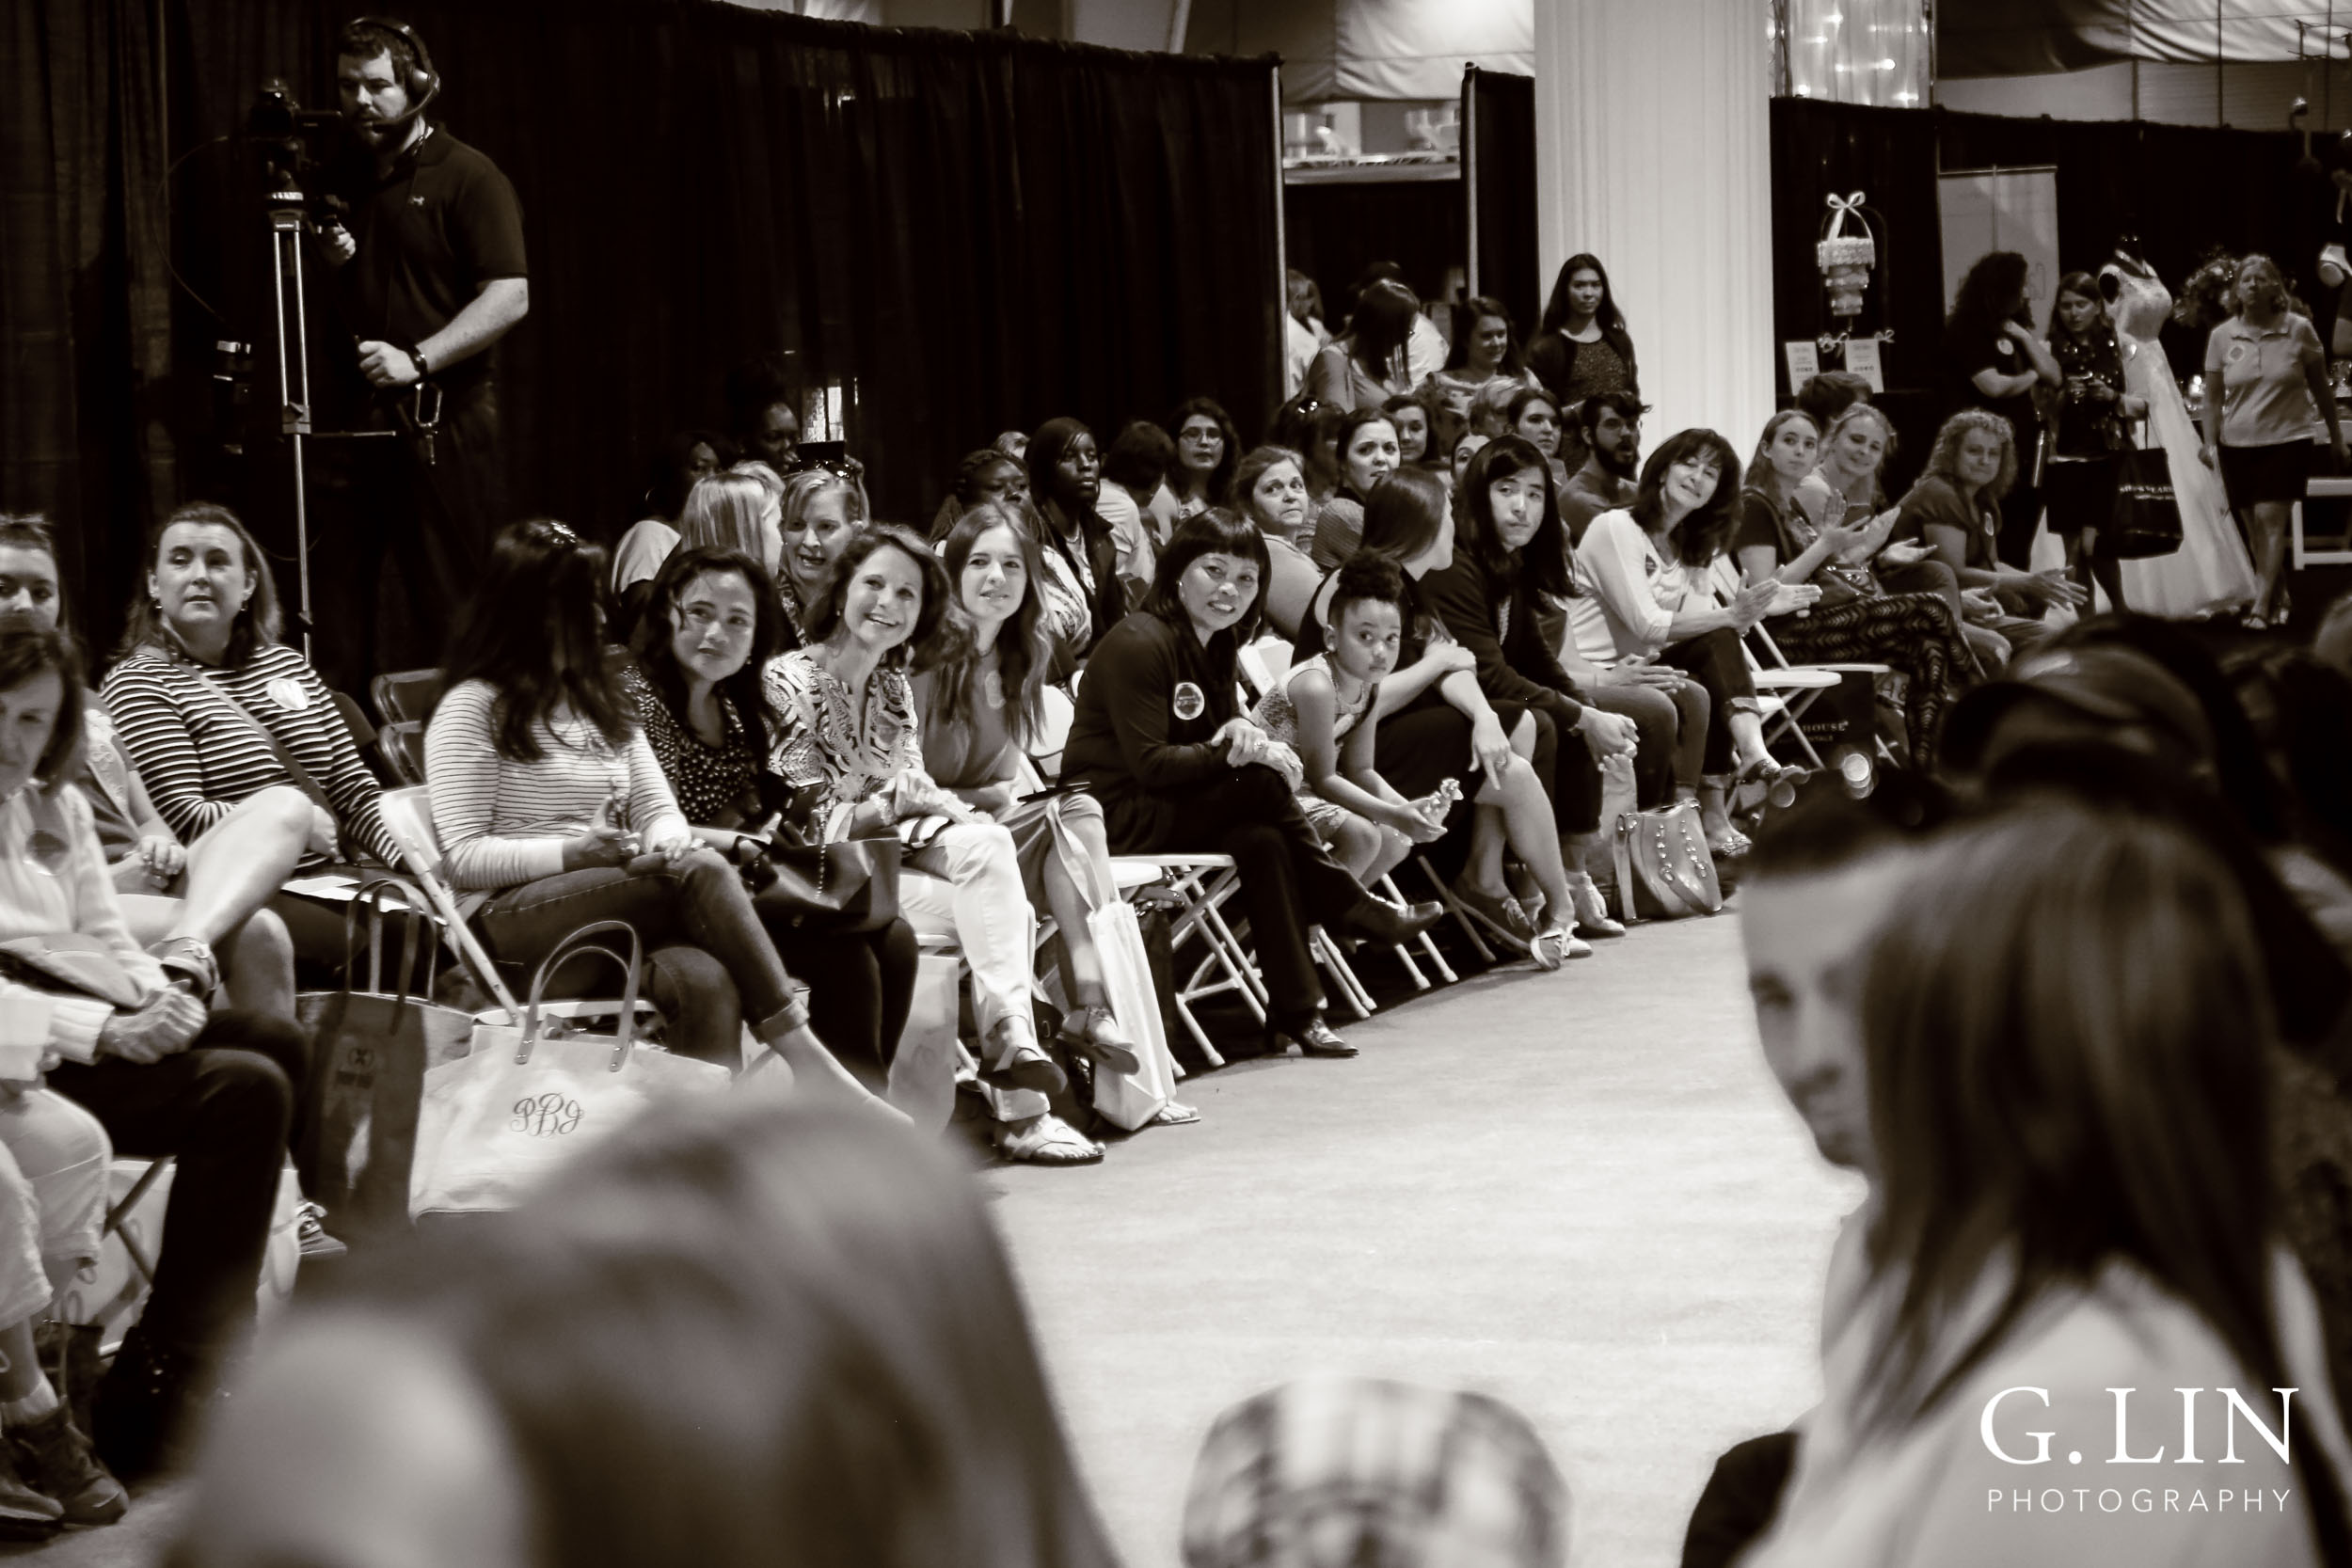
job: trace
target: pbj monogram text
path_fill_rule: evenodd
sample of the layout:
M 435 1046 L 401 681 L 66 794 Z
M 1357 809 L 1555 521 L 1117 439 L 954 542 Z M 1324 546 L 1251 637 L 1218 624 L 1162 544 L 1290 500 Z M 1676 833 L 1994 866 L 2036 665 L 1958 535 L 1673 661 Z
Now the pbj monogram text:
M 553 1137 L 570 1133 L 580 1126 L 583 1114 L 580 1103 L 560 1094 L 549 1093 L 519 1100 L 514 1106 L 515 1117 L 509 1129 L 534 1137 Z

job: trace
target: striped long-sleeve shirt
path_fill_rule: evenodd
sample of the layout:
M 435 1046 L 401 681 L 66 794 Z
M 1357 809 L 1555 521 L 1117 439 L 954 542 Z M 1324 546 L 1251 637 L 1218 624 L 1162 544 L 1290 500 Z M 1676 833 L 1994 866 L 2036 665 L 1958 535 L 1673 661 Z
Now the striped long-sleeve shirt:
M 426 736 L 426 774 L 436 826 L 451 880 L 457 888 L 493 891 L 562 873 L 564 840 L 590 828 L 608 800 L 622 800 L 619 824 L 638 833 L 648 849 L 691 832 L 644 733 L 635 730 L 623 747 L 613 748 L 586 721 L 567 716 L 541 723 L 536 737 L 544 754 L 538 762 L 520 762 L 501 755 L 495 746 L 497 693 L 487 682 L 470 679 L 453 688 L 435 709 Z
M 268 787 L 294 784 L 256 724 L 264 726 L 312 778 L 336 815 L 346 852 L 364 850 L 398 865 L 398 848 L 379 818 L 380 785 L 361 757 L 330 691 L 296 649 L 274 645 L 257 649 L 240 669 L 206 667 L 176 651 L 151 645 L 135 652 L 110 671 L 102 688 L 107 708 L 157 812 L 183 841 L 191 844 L 242 801 Z M 226 705 L 234 703 L 254 721 L 247 723 Z

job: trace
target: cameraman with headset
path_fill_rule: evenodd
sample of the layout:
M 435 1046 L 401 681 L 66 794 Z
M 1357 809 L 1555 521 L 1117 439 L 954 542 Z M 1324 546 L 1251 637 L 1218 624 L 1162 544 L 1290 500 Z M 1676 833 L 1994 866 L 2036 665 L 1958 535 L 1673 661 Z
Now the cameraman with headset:
M 318 618 L 332 681 L 358 691 L 376 671 L 437 664 L 450 621 L 471 590 L 496 531 L 506 520 L 491 347 L 528 312 L 529 293 L 520 209 L 511 183 L 488 158 L 423 116 L 442 86 L 421 39 L 403 22 L 363 16 L 337 35 L 339 101 L 356 144 L 333 182 L 350 218 L 322 230 L 361 375 L 372 391 L 362 427 L 395 431 L 398 438 L 350 442 L 356 528 L 333 546 Z M 388 546 L 406 590 L 408 624 L 378 634 L 375 594 Z

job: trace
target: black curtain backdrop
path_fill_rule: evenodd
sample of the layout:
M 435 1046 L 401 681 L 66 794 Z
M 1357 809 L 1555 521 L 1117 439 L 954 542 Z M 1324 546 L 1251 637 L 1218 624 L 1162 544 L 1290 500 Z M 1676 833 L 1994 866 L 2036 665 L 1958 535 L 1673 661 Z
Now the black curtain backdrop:
M 1776 347 L 1833 327 L 1814 253 L 1830 195 L 1864 191 L 1882 250 L 1855 331 L 1891 329 L 1896 336 L 1884 352 L 1888 406 L 1903 441 L 1895 474 L 1913 474 L 1942 412 L 1935 394 L 1945 295 L 1937 189 L 1938 170 L 2048 166 L 2058 169 L 2061 267 L 2096 269 L 2123 235 L 2137 235 L 2141 254 L 2174 291 L 2213 248 L 2269 251 L 2325 321 L 2334 301 L 2314 276 L 2319 245 L 2335 237 L 2332 185 L 2296 171 L 2300 140 L 2290 134 L 2125 122 L 2073 122 L 1855 106 L 1784 97 L 1771 103 Z M 2203 340 L 2173 327 L 2165 341 L 2179 374 L 2193 372 Z
M 865 461 L 879 517 L 927 521 L 960 454 L 1003 431 L 1073 413 L 1102 432 L 1201 392 L 1223 400 L 1245 430 L 1260 429 L 1280 395 L 1271 62 L 1148 55 L 983 34 L 874 29 L 748 10 L 709 0 L 410 0 L 399 12 L 425 37 L 446 83 L 432 117 L 501 165 L 521 197 L 532 267 L 532 313 L 499 348 L 514 510 L 553 515 L 608 539 L 635 517 L 648 453 L 669 429 L 723 423 L 722 377 L 731 363 L 780 352 L 806 386 L 842 384 L 850 450 Z M 262 80 L 281 75 L 307 105 L 333 106 L 332 38 L 354 0 L 166 0 L 164 37 L 149 36 L 152 0 L 25 0 L 0 24 L 6 279 L 0 286 L 1 506 L 45 509 L 81 542 L 79 602 L 101 641 L 117 626 L 140 536 L 155 510 L 195 494 L 242 505 L 276 546 L 292 538 L 282 443 L 224 457 L 215 437 L 214 342 L 227 337 L 262 344 L 257 402 L 271 413 L 268 233 L 250 158 L 234 137 Z M 310 310 L 315 399 L 325 427 L 349 343 L 313 256 Z M 314 531 L 335 526 L 332 493 L 314 497 Z M 166 228 L 183 289 L 165 281 Z
M 1458 177 L 1432 180 L 1286 183 L 1284 190 L 1287 266 L 1314 279 L 1322 292 L 1328 327 L 1336 333 L 1343 328 L 1350 286 L 1372 262 L 1392 260 L 1403 268 L 1406 281 L 1424 301 L 1439 297 L 1448 269 L 1464 264 L 1466 239 L 1463 189 Z
M 1482 70 L 1473 65 L 1466 71 L 1464 92 L 1465 193 L 1475 188 L 1479 273 L 1474 291 L 1500 299 L 1508 309 L 1522 342 L 1534 336 L 1542 309 L 1536 216 L 1535 85 L 1532 77 Z

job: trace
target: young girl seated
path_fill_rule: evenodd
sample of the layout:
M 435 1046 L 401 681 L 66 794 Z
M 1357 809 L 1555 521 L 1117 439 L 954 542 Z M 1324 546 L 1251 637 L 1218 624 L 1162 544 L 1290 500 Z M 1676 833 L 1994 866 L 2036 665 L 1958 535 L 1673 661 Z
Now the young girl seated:
M 1303 765 L 1300 808 L 1338 862 L 1362 882 L 1375 882 L 1402 862 L 1413 846 L 1441 838 L 1452 802 L 1442 790 L 1410 801 L 1382 780 L 1373 760 L 1380 681 L 1395 668 L 1402 639 L 1404 585 L 1402 575 L 1391 562 L 1369 558 L 1341 567 L 1329 603 L 1326 652 L 1295 663 L 1259 703 L 1252 717 L 1275 738 L 1293 748 Z

